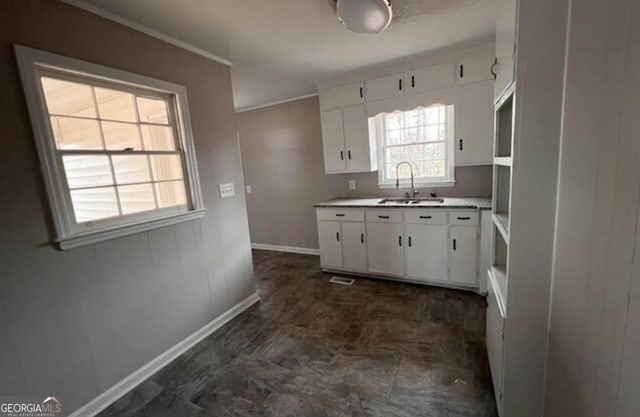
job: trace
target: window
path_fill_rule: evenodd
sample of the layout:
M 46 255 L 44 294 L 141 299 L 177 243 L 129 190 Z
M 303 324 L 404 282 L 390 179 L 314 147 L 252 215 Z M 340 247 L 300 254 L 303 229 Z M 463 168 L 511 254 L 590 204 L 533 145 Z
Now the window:
M 436 105 L 429 107 L 423 107 L 408 111 L 379 114 L 374 118 L 373 125 L 378 140 L 379 158 L 379 187 L 384 188 L 396 186 L 396 166 L 403 161 L 409 162 L 413 169 L 414 179 L 416 186 L 452 186 L 454 181 L 453 144 L 453 106 L 447 105 Z M 398 168 L 398 175 L 402 183 L 408 182 L 411 172 L 408 165 L 404 164 Z
M 28 48 L 16 47 L 39 152 L 45 170 L 44 175 L 56 225 L 57 239 L 63 249 L 133 233 L 201 216 L 203 212 L 199 190 L 184 87 Z

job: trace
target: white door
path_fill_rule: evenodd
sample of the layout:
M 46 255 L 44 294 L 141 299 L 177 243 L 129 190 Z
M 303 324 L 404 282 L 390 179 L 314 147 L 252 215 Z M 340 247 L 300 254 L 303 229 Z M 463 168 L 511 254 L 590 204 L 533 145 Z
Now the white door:
M 404 84 L 403 75 L 401 73 L 373 79 L 365 81 L 366 89 L 366 101 L 372 101 L 399 96 L 403 94 L 406 87 Z
M 455 166 L 491 164 L 493 159 L 493 106 L 491 99 L 493 92 L 493 83 L 487 81 L 465 86 L 465 93 L 459 95 L 459 99 L 454 109 Z
M 495 399 L 499 410 L 501 410 L 502 400 L 501 396 L 502 390 L 503 368 L 503 345 L 504 317 L 496 295 L 496 290 L 493 285 L 493 281 L 489 278 L 488 288 L 486 324 L 486 346 L 494 390 Z
M 406 277 L 416 280 L 448 281 L 447 266 L 447 225 L 442 225 L 405 224 L 405 236 L 407 243 L 405 250 L 406 262 Z
M 366 114 L 364 105 L 356 105 L 358 106 L 347 107 L 343 109 L 343 114 L 345 141 L 346 161 L 347 163 L 346 168 L 348 172 L 366 172 L 371 170 L 369 142 L 368 121 Z
M 344 134 L 342 109 L 336 109 L 321 112 L 321 121 L 325 170 L 326 173 L 339 172 L 344 172 L 346 169 L 346 162 L 344 146 Z
M 494 55 L 481 55 L 463 59 L 457 62 L 456 75 L 457 84 L 464 84 L 486 80 L 493 80 L 493 76 L 490 71 L 494 61 Z
M 362 222 L 342 222 L 341 225 L 342 239 L 343 265 L 345 269 L 357 271 L 367 271 L 367 257 L 365 228 L 365 224 Z
M 318 221 L 318 228 L 320 256 L 321 266 L 324 268 L 343 268 L 343 263 L 340 222 L 334 221 Z
M 454 83 L 454 64 L 450 62 L 450 63 L 439 64 L 408 72 L 405 74 L 406 90 L 407 93 L 415 93 L 435 90 L 436 89 L 452 86 Z
M 469 226 L 450 226 L 449 253 L 449 280 L 453 283 L 465 285 L 477 286 L 477 255 L 478 249 L 477 228 Z
M 387 274 L 397 276 L 404 276 L 404 246 L 403 225 L 400 223 L 367 223 L 366 226 L 368 269 L 369 272 Z
M 513 80 L 514 76 L 515 43 L 516 29 L 516 0 L 496 0 L 496 26 L 495 49 L 495 56 L 498 64 L 495 69 L 497 76 L 495 82 L 494 101 L 498 99 Z
M 319 91 L 320 105 L 321 110 L 337 108 L 364 103 L 364 83 L 362 82 L 347 85 Z

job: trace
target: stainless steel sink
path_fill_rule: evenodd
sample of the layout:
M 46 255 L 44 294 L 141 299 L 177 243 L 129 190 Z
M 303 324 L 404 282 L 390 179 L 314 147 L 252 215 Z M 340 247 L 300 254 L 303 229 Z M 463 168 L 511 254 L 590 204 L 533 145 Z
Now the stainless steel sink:
M 411 205 L 415 205 L 423 203 L 442 203 L 445 201 L 440 198 L 435 198 L 426 197 L 422 198 L 386 198 L 379 201 L 378 204 L 383 205 L 395 205 L 402 204 Z

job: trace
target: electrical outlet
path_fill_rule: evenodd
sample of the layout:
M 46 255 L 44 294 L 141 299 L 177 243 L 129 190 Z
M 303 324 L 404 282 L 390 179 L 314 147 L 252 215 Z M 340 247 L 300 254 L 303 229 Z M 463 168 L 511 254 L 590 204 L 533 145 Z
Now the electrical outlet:
M 354 180 L 349 180 L 348 183 L 349 190 L 356 190 L 356 181 Z
M 223 184 L 219 184 L 219 193 L 221 198 L 226 198 L 235 196 L 235 192 L 234 185 L 233 183 L 227 183 Z
M 252 193 L 252 189 L 251 185 L 246 185 L 246 194 L 250 194 Z

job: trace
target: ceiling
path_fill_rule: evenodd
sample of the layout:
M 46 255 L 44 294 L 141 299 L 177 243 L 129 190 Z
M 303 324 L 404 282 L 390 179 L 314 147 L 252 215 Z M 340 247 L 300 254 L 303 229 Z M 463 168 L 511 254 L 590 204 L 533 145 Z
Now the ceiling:
M 339 23 L 334 12 L 334 0 L 104 0 L 75 0 L 73 3 L 101 9 L 233 62 L 232 71 L 235 109 L 242 109 L 313 93 L 318 84 L 331 81 L 358 70 L 371 68 L 457 45 L 473 45 L 491 40 L 494 33 L 493 0 L 393 0 L 394 20 L 385 32 L 375 35 L 364 35 L 351 32 Z

